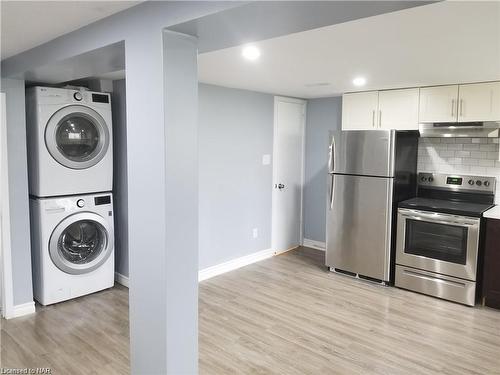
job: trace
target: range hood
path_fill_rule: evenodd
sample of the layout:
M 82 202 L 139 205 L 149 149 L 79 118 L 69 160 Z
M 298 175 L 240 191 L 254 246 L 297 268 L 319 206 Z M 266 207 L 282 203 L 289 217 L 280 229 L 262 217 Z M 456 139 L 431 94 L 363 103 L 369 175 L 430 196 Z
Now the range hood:
M 455 122 L 451 123 L 420 123 L 419 125 L 420 137 L 463 137 L 486 138 L 492 138 L 499 137 L 500 122 L 489 121 L 487 122 L 467 122 L 459 123 Z

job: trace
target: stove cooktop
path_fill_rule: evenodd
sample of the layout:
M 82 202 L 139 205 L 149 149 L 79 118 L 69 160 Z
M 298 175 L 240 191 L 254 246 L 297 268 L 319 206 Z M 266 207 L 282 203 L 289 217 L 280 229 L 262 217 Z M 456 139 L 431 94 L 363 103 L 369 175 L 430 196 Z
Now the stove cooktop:
M 398 206 L 402 208 L 443 213 L 474 217 L 481 217 L 483 212 L 494 206 L 494 204 L 475 203 L 454 201 L 419 197 L 400 202 Z

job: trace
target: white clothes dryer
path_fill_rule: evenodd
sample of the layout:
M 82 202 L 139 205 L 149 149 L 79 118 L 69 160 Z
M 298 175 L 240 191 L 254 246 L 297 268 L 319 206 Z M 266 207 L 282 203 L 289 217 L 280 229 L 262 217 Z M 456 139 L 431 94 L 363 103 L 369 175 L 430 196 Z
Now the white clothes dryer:
M 29 190 L 31 195 L 38 197 L 46 197 L 111 191 L 113 180 L 112 125 L 110 94 L 75 89 L 38 87 L 34 87 L 27 90 L 26 106 L 27 110 L 27 128 L 29 176 Z

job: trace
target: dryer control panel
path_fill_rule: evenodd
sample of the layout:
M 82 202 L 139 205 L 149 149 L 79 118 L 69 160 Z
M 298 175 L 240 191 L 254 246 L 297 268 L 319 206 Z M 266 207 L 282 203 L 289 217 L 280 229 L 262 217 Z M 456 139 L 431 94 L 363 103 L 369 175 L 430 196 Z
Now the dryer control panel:
M 94 200 L 96 206 L 100 205 L 104 205 L 112 203 L 111 202 L 111 196 L 107 195 L 105 196 L 103 196 L 95 197 Z
M 64 88 L 46 87 L 36 86 L 29 89 L 28 92 L 33 96 L 37 91 L 37 104 L 70 104 L 72 103 L 86 105 L 92 104 L 100 108 L 109 108 L 111 111 L 110 102 L 111 103 L 110 94 L 107 93 L 90 91 L 85 88 Z

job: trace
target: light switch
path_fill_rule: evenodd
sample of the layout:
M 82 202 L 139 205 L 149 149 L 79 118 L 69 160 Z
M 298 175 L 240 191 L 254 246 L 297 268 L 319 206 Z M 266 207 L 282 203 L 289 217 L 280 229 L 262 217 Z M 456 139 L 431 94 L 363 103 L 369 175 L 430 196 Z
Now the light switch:
M 265 165 L 269 165 L 271 162 L 271 155 L 269 154 L 264 154 L 262 157 L 262 164 Z

